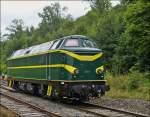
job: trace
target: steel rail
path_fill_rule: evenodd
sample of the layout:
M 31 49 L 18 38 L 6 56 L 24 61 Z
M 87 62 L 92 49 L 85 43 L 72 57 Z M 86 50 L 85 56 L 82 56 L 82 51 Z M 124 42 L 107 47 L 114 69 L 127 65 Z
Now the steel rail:
M 65 104 L 61 104 L 61 105 L 71 108 L 73 108 L 80 111 L 85 112 L 89 114 L 92 114 L 98 116 L 105 117 L 109 117 L 111 116 L 106 114 L 94 112 L 86 109 L 84 108 L 91 107 L 96 107 L 96 109 L 103 109 L 108 110 L 113 112 L 111 113 L 115 112 L 119 112 L 117 113 L 129 115 L 137 117 L 148 117 L 150 116 L 139 113 L 136 113 L 128 111 L 118 109 L 102 106 L 89 103 L 82 103 L 78 106 L 76 106 Z M 0 86 L 2 87 L 0 88 L 3 88 L 7 90 L 11 90 L 6 88 L 8 87 L 6 87 Z
M 131 112 L 129 111 L 117 109 L 109 107 L 97 105 L 89 103 L 83 103 L 87 106 L 96 107 L 100 109 L 104 109 L 109 110 L 113 112 L 119 112 L 121 114 L 125 114 L 137 117 L 149 117 L 149 116 L 144 114 Z M 106 117 L 110 117 L 108 116 L 106 115 Z M 84 109 L 82 110 L 87 110 L 85 109 Z M 82 109 L 82 108 L 81 107 L 81 109 Z M 105 115 L 104 114 L 104 116 L 105 116 Z
M 71 108 L 84 112 L 86 112 L 86 113 L 95 115 L 99 117 L 99 116 L 102 117 L 111 117 L 110 113 L 112 113 L 114 115 L 116 112 L 119 116 L 119 114 L 125 116 L 123 117 L 127 116 L 140 117 L 149 117 L 149 115 L 142 114 L 140 113 L 136 113 L 124 110 L 117 109 L 103 106 L 101 106 L 89 103 L 80 103 L 80 105 L 72 105 L 64 104 L 64 103 L 61 105 Z M 108 113 L 106 113 L 96 112 L 89 110 L 92 109 L 103 109 L 105 111 L 110 111 L 109 115 Z
M 94 115 L 100 117 L 111 117 L 100 113 L 98 113 L 94 112 L 80 107 L 73 107 L 73 108 L 83 112 L 87 112 L 86 113 Z M 71 108 L 72 108 L 72 107 L 71 106 Z
M 1 95 L 7 98 L 20 103 L 28 106 L 33 109 L 37 111 L 45 114 L 51 117 L 61 117 L 61 116 L 55 113 L 53 113 L 43 109 L 32 104 L 24 101 L 11 96 L 7 94 L 5 94 L 1 92 L 0 91 L 0 95 Z
M 0 86 L 1 88 L 5 90 L 8 90 L 8 91 L 15 91 L 5 86 Z M 96 115 L 96 116 L 100 116 L 101 115 L 93 112 L 90 112 L 90 111 L 84 111 L 85 112 L 89 114 Z M 72 108 L 72 107 L 69 107 L 69 105 L 61 104 L 59 103 L 61 105 L 68 108 Z M 80 111 L 80 112 L 83 112 L 83 110 L 79 110 L 80 109 L 74 108 L 76 110 Z M 5 95 L 7 96 L 6 94 L 2 94 L 3 95 L 5 96 Z M 47 100 L 47 98 L 45 98 Z M 60 117 L 59 115 L 58 117 Z M 12 97 L 9 97 L 12 98 Z M 1 94 L 1 93 L 0 93 Z M 18 99 L 17 99 L 18 100 Z M 20 100 L 19 100 L 20 101 Z M 57 103 L 57 102 L 56 102 Z M 53 116 L 52 116 L 53 117 Z
M 110 117 L 99 113 L 96 113 L 82 108 L 81 108 L 71 105 L 65 104 L 64 103 L 60 105 L 64 106 L 68 108 L 72 108 L 76 110 L 78 110 L 82 112 L 86 112 L 86 113 L 94 115 L 100 117 L 98 116 L 103 117 Z M 3 86 L 1 85 L 0 87 L 6 90 L 13 91 L 15 90 L 9 88 L 5 86 Z M 6 96 L 8 95 L 4 94 L 2 95 L 6 95 Z M 0 92 L 0 94 L 1 94 L 1 93 Z M 11 96 L 11 98 L 12 98 L 12 97 Z

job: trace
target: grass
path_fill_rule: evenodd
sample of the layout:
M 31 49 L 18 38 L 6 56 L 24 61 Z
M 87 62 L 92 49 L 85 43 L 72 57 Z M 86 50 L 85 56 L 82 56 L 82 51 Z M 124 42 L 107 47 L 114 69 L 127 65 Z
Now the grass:
M 109 73 L 107 73 L 106 78 L 110 87 L 111 88 L 109 92 L 106 93 L 105 97 L 114 98 L 122 98 L 137 99 L 150 100 L 150 77 L 144 74 L 140 73 L 136 71 L 132 72 L 127 75 L 113 76 Z

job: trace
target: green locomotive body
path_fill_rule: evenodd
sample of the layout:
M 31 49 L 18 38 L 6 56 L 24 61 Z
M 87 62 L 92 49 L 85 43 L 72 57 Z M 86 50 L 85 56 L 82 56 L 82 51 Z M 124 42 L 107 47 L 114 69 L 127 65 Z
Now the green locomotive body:
M 58 98 L 69 98 L 74 99 L 85 100 L 90 97 L 98 97 L 98 95 L 103 95 L 108 88 L 104 79 L 104 58 L 101 50 L 96 48 L 95 44 L 86 37 L 79 35 L 72 35 L 60 39 L 49 42 L 34 46 L 14 52 L 8 60 L 8 75 L 9 85 L 16 89 L 23 90 L 37 94 L 42 95 L 47 95 L 51 97 Z

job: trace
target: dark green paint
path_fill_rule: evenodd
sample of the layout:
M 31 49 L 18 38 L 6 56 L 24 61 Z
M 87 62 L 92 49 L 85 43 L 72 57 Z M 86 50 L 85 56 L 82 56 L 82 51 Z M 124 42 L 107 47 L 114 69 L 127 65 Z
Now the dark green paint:
M 94 61 L 80 61 L 70 56 L 63 53 L 59 53 L 51 53 L 40 55 L 31 56 L 23 58 L 11 60 L 8 61 L 8 67 L 26 66 L 30 66 L 52 64 L 67 64 L 75 67 L 79 69 L 79 74 L 75 75 L 70 74 L 68 71 L 63 68 L 59 67 L 61 68 L 56 67 L 52 68 L 46 67 L 48 68 L 31 68 L 13 69 L 9 69 L 8 71 L 8 75 L 12 77 L 28 78 L 38 79 L 38 78 L 42 79 L 53 80 L 100 80 L 104 79 L 101 75 L 97 75 L 96 72 L 96 68 L 97 68 L 104 64 L 103 57 L 102 57 Z

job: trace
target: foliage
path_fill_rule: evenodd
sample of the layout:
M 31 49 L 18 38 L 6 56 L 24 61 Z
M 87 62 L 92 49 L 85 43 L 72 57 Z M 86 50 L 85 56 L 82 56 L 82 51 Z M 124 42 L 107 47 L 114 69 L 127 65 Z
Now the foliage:
M 150 16 L 149 12 L 150 8 L 150 3 L 139 0 L 135 3 L 130 4 L 127 6 L 127 10 L 124 12 L 124 16 L 125 28 L 124 32 L 120 38 L 120 40 L 118 50 L 118 56 L 120 56 L 120 60 L 122 61 L 121 67 L 123 67 L 125 68 L 121 70 L 124 72 L 128 71 L 129 69 L 133 67 L 143 72 L 144 71 L 149 71 L 150 69 L 150 63 L 149 58 L 150 52 L 149 48 L 150 42 L 150 21 L 149 23 Z
M 111 89 L 107 94 L 106 92 L 106 97 L 117 98 L 134 98 L 139 99 L 150 100 L 150 94 L 149 96 L 150 88 L 150 81 L 149 76 L 148 76 L 145 74 L 141 73 L 137 71 L 133 71 L 131 72 L 127 75 L 122 75 L 114 77 L 115 76 L 113 76 L 109 73 L 108 72 L 106 78 L 107 76 L 108 84 L 110 85 Z
M 94 10 L 96 10 L 101 13 L 105 13 L 104 12 L 109 10 L 111 6 L 110 0 L 89 0 L 91 5 L 91 8 Z
M 16 50 L 24 48 L 41 43 L 45 42 L 65 36 L 73 34 L 79 34 L 87 36 L 93 39 L 97 43 L 98 47 L 102 49 L 104 52 L 106 60 L 106 69 L 114 75 L 118 75 L 127 73 L 132 70 L 136 70 L 142 72 L 149 72 L 150 66 L 150 51 L 149 47 L 150 43 L 150 21 L 149 23 L 150 16 L 149 12 L 150 8 L 150 4 L 148 0 L 122 0 L 120 5 L 112 7 L 109 0 L 88 0 L 91 6 L 91 10 L 84 16 L 82 16 L 75 20 L 72 18 L 70 14 L 64 15 L 67 9 L 66 7 L 62 8 L 58 3 L 52 4 L 43 8 L 43 11 L 38 14 L 41 19 L 38 27 L 36 28 L 32 26 L 28 27 L 24 26 L 23 19 L 14 19 L 8 28 L 9 32 L 5 41 L 1 41 L 1 46 L 2 50 L 1 55 L 1 66 L 3 66 L 0 71 L 6 72 L 6 59 Z M 139 83 L 135 83 L 135 86 L 130 86 L 134 88 Z
M 63 8 L 61 8 L 59 4 L 57 3 L 53 4 L 50 5 L 52 6 L 48 6 L 44 8 L 42 13 L 38 13 L 39 17 L 42 18 L 42 22 L 39 24 L 40 28 L 40 31 L 42 31 L 42 35 L 43 37 L 46 33 L 56 31 L 59 27 L 63 20 L 62 16 L 62 10 L 64 11 L 65 9 L 66 11 L 65 7 Z
M 11 32 L 8 37 L 10 39 L 19 39 L 23 31 L 24 25 L 23 27 L 24 23 L 22 19 L 14 19 L 13 21 L 12 19 L 12 23 L 9 27 L 5 28 L 10 32 Z

